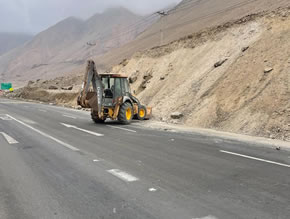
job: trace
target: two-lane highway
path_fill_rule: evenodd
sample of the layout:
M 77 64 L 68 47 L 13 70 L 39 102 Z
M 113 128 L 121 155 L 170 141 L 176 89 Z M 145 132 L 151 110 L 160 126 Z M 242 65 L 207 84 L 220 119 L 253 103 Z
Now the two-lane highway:
M 178 219 L 207 218 L 229 219 L 236 218 L 290 218 L 290 153 L 286 151 L 278 151 L 270 148 L 235 142 L 224 141 L 222 138 L 214 140 L 206 135 L 191 133 L 174 133 L 150 129 L 137 125 L 122 126 L 117 123 L 95 124 L 91 120 L 88 112 L 80 111 L 54 106 L 3 99 L 0 99 L 0 218 L 131 218 L 174 218 Z

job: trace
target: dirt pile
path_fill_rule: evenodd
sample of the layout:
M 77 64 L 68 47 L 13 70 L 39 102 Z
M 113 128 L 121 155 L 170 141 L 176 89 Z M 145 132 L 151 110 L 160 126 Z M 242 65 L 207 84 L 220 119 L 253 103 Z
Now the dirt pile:
M 22 99 L 38 101 L 42 102 L 51 103 L 64 106 L 77 108 L 77 97 L 79 93 L 80 87 L 81 87 L 80 82 L 83 79 L 80 75 L 75 77 L 59 77 L 55 79 L 51 80 L 41 80 L 39 79 L 35 81 L 29 81 L 25 87 L 16 90 L 12 93 L 6 94 L 6 97 L 9 97 Z
M 141 100 L 141 101 L 154 107 L 155 117 L 159 120 L 175 123 L 183 123 L 189 126 L 207 128 L 252 135 L 265 136 L 290 141 L 290 11 L 289 7 L 269 12 L 265 12 L 251 15 L 234 22 L 230 22 L 223 25 L 205 30 L 161 47 L 157 47 L 137 54 L 125 63 L 114 67 L 112 71 L 130 74 L 133 79 L 132 88 Z M 171 113 L 178 112 L 183 115 L 179 119 L 171 119 Z

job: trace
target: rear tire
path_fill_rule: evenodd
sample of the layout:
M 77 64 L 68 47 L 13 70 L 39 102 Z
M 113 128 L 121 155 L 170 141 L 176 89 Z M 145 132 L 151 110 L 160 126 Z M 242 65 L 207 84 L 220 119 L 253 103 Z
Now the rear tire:
M 93 121 L 97 124 L 102 124 L 106 121 L 105 120 L 97 118 L 99 117 L 97 116 L 96 116 L 92 113 L 91 112 L 91 117 Z
M 126 102 L 122 104 L 119 111 L 118 119 L 120 123 L 125 124 L 130 124 L 132 120 L 134 112 L 133 114 L 133 108 L 131 104 L 127 102 Z
M 144 120 L 146 118 L 147 114 L 147 110 L 145 106 L 141 105 L 138 109 L 137 119 L 140 120 Z

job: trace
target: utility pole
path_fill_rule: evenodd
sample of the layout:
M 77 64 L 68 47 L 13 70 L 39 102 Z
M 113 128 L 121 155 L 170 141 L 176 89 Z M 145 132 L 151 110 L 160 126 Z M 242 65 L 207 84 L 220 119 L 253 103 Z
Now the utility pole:
M 165 17 L 169 14 L 165 11 L 158 11 L 157 14 L 159 14 L 161 16 L 161 20 L 160 35 L 160 46 L 164 45 L 163 44 L 164 38 L 164 31 L 166 22 L 165 21 L 164 17 Z

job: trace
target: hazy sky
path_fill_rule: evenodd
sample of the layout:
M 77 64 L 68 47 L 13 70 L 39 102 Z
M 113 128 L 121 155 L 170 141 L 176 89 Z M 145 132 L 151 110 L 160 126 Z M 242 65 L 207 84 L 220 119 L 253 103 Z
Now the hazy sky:
M 122 6 L 138 13 L 146 14 L 157 10 L 167 6 L 170 4 L 179 2 L 182 0 L 0 0 L 0 32 L 23 32 L 36 33 L 45 29 L 63 19 L 70 16 L 74 16 L 83 18 L 87 18 L 95 13 L 104 11 L 106 8 L 116 6 Z

